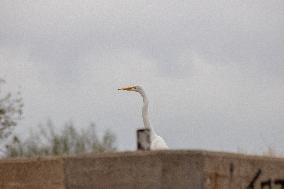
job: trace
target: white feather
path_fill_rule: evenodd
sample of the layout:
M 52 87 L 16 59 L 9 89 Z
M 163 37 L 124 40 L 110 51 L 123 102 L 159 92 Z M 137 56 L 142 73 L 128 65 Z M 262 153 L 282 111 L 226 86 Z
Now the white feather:
M 163 138 L 157 135 L 155 136 L 153 136 L 152 139 L 150 147 L 151 150 L 160 150 L 169 149 L 169 148 Z

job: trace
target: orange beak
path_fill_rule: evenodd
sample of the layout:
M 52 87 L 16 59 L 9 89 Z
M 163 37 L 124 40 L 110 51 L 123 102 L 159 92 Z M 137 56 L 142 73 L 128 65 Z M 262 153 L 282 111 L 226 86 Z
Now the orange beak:
M 127 87 L 123 88 L 120 88 L 117 90 L 121 90 L 132 91 L 133 87 Z

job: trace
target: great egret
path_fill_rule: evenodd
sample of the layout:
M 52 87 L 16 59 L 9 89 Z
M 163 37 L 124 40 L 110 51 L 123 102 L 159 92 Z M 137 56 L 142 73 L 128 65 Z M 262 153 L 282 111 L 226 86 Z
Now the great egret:
M 144 127 L 150 129 L 151 131 L 151 142 L 150 149 L 153 150 L 157 150 L 168 149 L 168 147 L 166 143 L 163 138 L 156 134 L 156 133 L 153 127 L 151 127 L 148 116 L 148 106 L 149 102 L 147 97 L 142 87 L 140 86 L 129 86 L 131 87 L 119 88 L 118 90 L 132 91 L 137 92 L 142 96 L 143 100 L 142 115 L 143 120 L 144 124 Z

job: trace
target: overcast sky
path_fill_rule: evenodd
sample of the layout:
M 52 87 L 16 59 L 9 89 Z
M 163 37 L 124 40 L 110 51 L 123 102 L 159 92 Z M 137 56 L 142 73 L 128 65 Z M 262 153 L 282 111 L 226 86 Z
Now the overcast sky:
M 183 1 L 179 0 L 136 1 L 130 0 L 77 1 L 73 0 L 27 0 L 23 1 L 11 0 L 0 0 L 0 77 L 6 80 L 6 90 L 21 91 L 25 101 L 24 118 L 20 123 L 17 132 L 23 135 L 31 128 L 36 128 L 39 123 L 44 123 L 50 117 L 57 126 L 62 126 L 65 121 L 73 120 L 78 127 L 86 127 L 91 120 L 96 123 L 100 132 L 110 128 L 117 136 L 120 150 L 135 150 L 135 130 L 143 125 L 141 115 L 142 97 L 133 93 L 123 93 L 116 91 L 118 87 L 134 84 L 143 86 L 150 100 L 150 115 L 152 124 L 172 149 L 198 149 L 236 151 L 240 150 L 259 154 L 271 147 L 280 153 L 284 152 L 284 0 L 240 0 L 236 1 L 220 0 Z

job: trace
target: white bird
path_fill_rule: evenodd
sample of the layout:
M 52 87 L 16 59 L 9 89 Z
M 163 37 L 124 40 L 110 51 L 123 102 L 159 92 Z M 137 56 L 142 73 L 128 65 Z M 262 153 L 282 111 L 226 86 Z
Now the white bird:
M 142 96 L 143 100 L 142 115 L 143 120 L 144 124 L 144 127 L 150 129 L 151 137 L 151 142 L 150 149 L 153 150 L 159 150 L 168 149 L 168 147 L 166 143 L 162 137 L 156 134 L 155 130 L 154 129 L 150 124 L 150 122 L 148 116 L 148 108 L 149 102 L 147 97 L 142 87 L 140 86 L 129 86 L 131 87 L 119 88 L 118 90 L 132 91 L 137 92 Z

